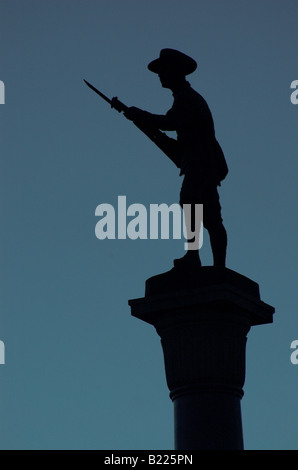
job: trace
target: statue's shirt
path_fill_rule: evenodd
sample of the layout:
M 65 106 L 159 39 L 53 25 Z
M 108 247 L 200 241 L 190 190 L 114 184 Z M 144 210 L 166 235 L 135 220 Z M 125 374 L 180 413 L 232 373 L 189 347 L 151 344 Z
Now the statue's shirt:
M 213 155 L 217 150 L 218 143 L 215 137 L 215 132 L 213 118 L 211 112 L 207 103 L 203 97 L 191 87 L 189 83 L 185 81 L 185 85 L 177 92 L 173 93 L 174 99 L 172 108 L 164 115 L 159 115 L 148 113 L 151 123 L 163 131 L 177 131 L 177 140 L 181 154 L 181 175 L 189 172 L 196 173 L 197 178 L 210 179 L 215 177 L 214 172 Z

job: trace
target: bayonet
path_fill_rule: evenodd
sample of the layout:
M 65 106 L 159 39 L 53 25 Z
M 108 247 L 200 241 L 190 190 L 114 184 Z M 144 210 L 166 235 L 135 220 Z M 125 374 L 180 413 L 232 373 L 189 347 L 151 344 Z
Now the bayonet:
M 121 102 L 122 101 L 119 101 L 117 97 L 112 97 L 114 98 L 110 99 L 96 88 L 86 80 L 84 78 L 84 81 L 89 88 L 91 89 L 107 102 L 111 105 L 111 107 L 115 109 L 119 112 L 126 112 L 128 109 L 128 107 Z
M 179 148 L 178 144 L 176 140 L 168 136 L 163 132 L 156 128 L 149 127 L 146 122 L 136 121 L 132 122 L 151 140 L 173 161 L 178 168 L 180 168 L 180 159 Z M 130 109 L 126 105 L 121 102 L 116 96 L 110 99 L 91 84 L 86 80 L 84 78 L 84 81 L 88 87 L 96 93 L 103 99 L 110 104 L 112 108 L 116 109 L 119 112 L 123 112 L 125 116 L 125 113 Z

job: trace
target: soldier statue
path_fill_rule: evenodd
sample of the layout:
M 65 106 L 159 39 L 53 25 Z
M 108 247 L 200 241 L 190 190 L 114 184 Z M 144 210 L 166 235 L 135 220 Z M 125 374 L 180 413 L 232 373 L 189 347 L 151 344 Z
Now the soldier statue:
M 193 72 L 197 67 L 196 61 L 183 53 L 173 49 L 162 49 L 158 58 L 149 63 L 148 69 L 158 75 L 163 88 L 167 88 L 172 91 L 174 99 L 172 108 L 164 115 L 153 114 L 135 107 L 128 107 L 125 113 L 126 117 L 136 123 L 141 122 L 146 126 L 165 131 L 176 131 L 177 137 L 178 158 L 176 164 L 180 169 L 180 175 L 184 176 L 180 194 L 180 206 L 187 204 L 191 207 L 192 234 L 194 232 L 195 222 L 195 204 L 203 204 L 203 224 L 209 234 L 214 266 L 225 266 L 226 261 L 227 235 L 221 215 L 221 207 L 217 188 L 228 172 L 223 152 L 215 136 L 213 117 L 206 101 L 199 93 L 192 88 L 185 77 Z M 186 254 L 181 258 L 173 261 L 175 267 L 195 268 L 201 266 L 199 254 L 199 249 L 187 249 Z

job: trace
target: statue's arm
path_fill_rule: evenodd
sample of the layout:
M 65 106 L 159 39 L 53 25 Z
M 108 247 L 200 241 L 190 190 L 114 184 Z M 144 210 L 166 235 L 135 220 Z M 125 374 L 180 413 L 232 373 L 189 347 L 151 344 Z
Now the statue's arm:
M 161 130 L 168 131 L 173 131 L 177 129 L 177 118 L 176 113 L 172 108 L 164 115 L 159 115 L 148 112 L 135 107 L 130 107 L 125 114 L 127 118 L 133 121 L 141 121 L 151 127 L 154 127 Z
M 180 147 L 176 139 L 170 137 L 160 130 L 175 130 L 176 128 L 171 118 L 171 114 L 167 113 L 167 115 L 155 115 L 135 107 L 132 107 L 125 111 L 125 116 L 129 119 L 133 121 L 136 126 L 141 130 L 175 163 L 178 168 L 180 168 L 181 157 L 180 152 Z

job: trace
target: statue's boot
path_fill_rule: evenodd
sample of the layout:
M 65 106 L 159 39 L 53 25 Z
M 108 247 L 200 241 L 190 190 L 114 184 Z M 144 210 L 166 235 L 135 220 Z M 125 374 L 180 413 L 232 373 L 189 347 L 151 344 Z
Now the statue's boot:
M 214 266 L 218 266 L 225 267 L 226 263 L 227 240 L 227 234 L 225 229 L 223 225 L 221 225 L 216 232 L 215 232 L 211 235 L 210 236 L 210 240 L 213 256 L 213 262 Z
M 197 268 L 201 267 L 201 262 L 198 251 L 196 250 L 188 250 L 186 254 L 181 258 L 177 259 L 174 260 L 174 267 L 177 268 Z

